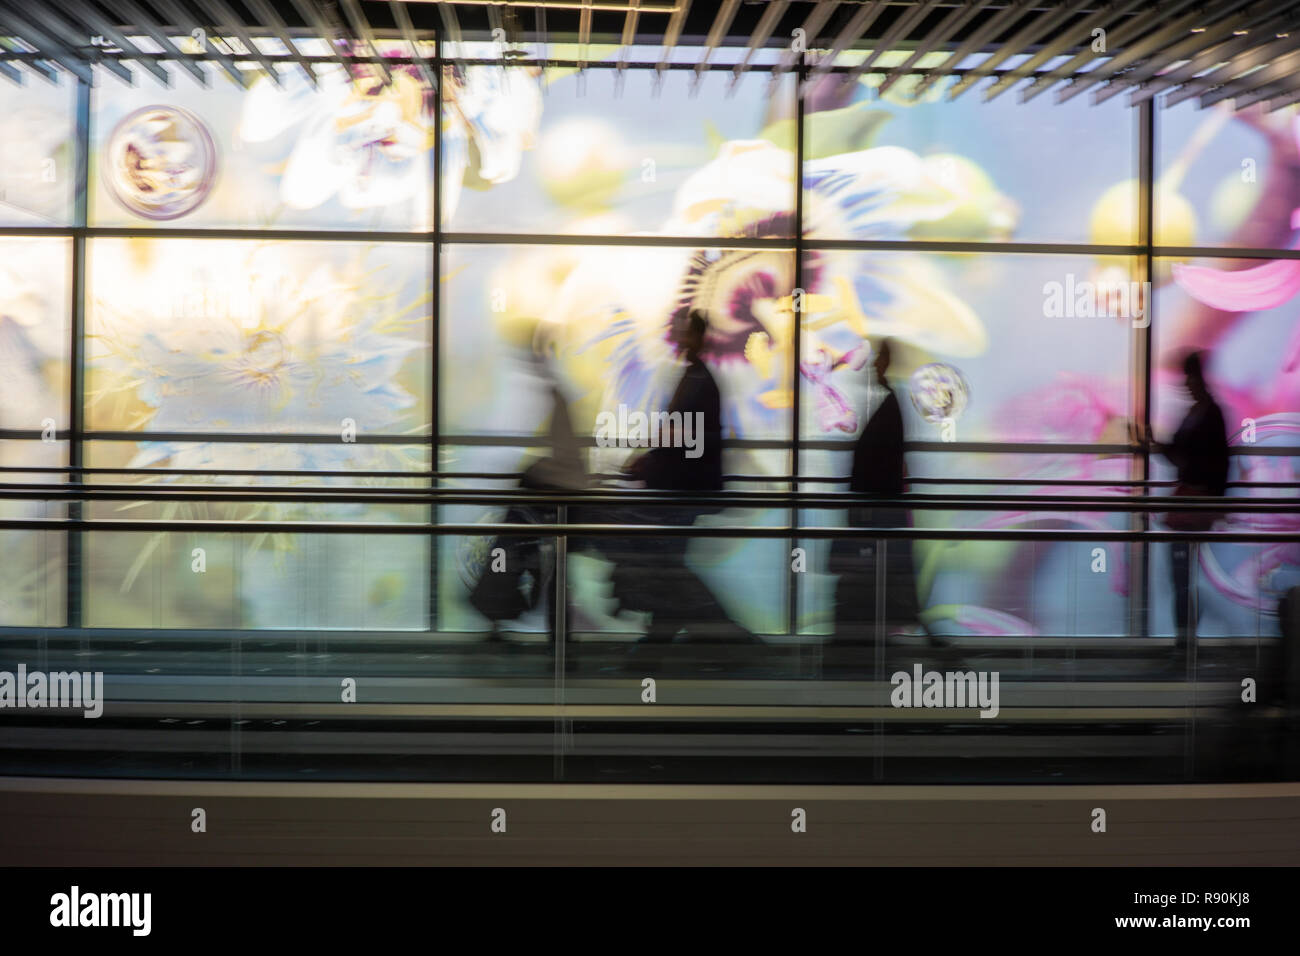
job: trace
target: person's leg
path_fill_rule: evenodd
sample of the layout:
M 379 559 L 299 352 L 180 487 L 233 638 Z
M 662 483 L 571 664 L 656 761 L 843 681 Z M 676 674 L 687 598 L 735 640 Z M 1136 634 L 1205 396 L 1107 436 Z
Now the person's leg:
M 837 538 L 832 548 L 833 569 L 837 574 L 835 615 L 836 627 L 833 643 L 865 644 L 871 642 L 875 637 L 876 593 L 875 571 L 877 543 L 875 539 L 856 537 Z M 850 526 L 869 527 L 875 525 L 872 509 L 855 507 L 850 509 L 848 519 Z
M 612 565 L 610 572 L 611 595 L 621 609 L 638 612 L 650 611 L 654 601 L 648 581 L 651 569 L 658 563 L 658 539 L 636 536 L 601 535 L 592 537 L 597 553 Z M 595 523 L 613 525 L 635 525 L 658 522 L 658 515 L 646 514 L 646 509 L 623 507 L 602 509 L 598 514 L 593 510 L 592 519 Z
M 1189 636 L 1188 604 L 1190 591 L 1190 557 L 1188 544 L 1183 541 L 1174 541 L 1171 546 L 1172 577 L 1174 600 L 1175 646 L 1180 649 L 1184 648 Z
M 917 627 L 917 605 L 911 547 L 911 541 L 901 538 L 883 539 L 884 580 L 885 592 L 877 598 L 884 601 L 883 616 L 886 634 L 896 631 L 911 629 Z M 899 509 L 878 509 L 874 515 L 876 527 L 895 529 L 905 526 L 906 512 Z

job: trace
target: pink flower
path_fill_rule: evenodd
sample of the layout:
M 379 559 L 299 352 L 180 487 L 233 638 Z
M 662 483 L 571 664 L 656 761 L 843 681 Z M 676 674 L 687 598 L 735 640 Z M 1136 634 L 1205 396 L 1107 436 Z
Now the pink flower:
M 1274 260 L 1260 266 L 1234 272 L 1224 272 L 1212 268 L 1174 264 L 1173 271 L 1175 281 L 1195 299 L 1214 308 L 1229 312 L 1256 311 L 1277 307 L 1300 293 L 1300 260 Z M 1300 355 L 1300 333 L 1292 339 L 1288 349 L 1286 371 L 1294 370 Z M 1292 211 L 1290 225 L 1293 230 L 1300 229 L 1300 207 Z M 1298 150 L 1300 150 L 1300 117 L 1296 117 L 1293 128 Z M 1300 248 L 1300 244 L 1293 243 L 1291 249 Z
M 1300 259 L 1274 260 L 1260 266 L 1227 273 L 1215 268 L 1174 264 L 1173 271 L 1175 281 L 1195 299 L 1214 308 L 1231 312 L 1254 311 L 1274 308 L 1288 301 L 1300 291 Z M 1300 338 L 1293 338 L 1288 353 L 1293 364 L 1300 345 Z M 1300 229 L 1300 207 L 1292 211 L 1290 223 L 1293 230 Z M 1300 244 L 1293 243 L 1291 249 L 1300 248 Z

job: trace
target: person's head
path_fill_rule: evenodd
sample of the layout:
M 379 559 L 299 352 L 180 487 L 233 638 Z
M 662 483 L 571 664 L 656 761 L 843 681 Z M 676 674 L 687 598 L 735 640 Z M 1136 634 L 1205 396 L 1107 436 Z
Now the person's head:
M 1203 352 L 1193 350 L 1185 355 L 1182 364 L 1186 387 L 1194 399 L 1199 400 L 1209 395 L 1204 373 L 1204 367 Z
M 686 356 L 692 359 L 696 358 L 703 349 L 708 329 L 708 322 L 706 314 L 701 309 L 692 309 L 689 314 L 686 321 L 679 334 L 679 343 Z
M 554 382 L 556 378 L 554 366 L 556 347 L 553 341 L 539 329 L 533 336 L 532 345 L 528 355 L 533 370 L 543 381 Z
M 891 343 L 889 339 L 883 339 L 876 348 L 873 366 L 878 380 L 884 382 L 886 378 L 886 374 L 891 362 Z

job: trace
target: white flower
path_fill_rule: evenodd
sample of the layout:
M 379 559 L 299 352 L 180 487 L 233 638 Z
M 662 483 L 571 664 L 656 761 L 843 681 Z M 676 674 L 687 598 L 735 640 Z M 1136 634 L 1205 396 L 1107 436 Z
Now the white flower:
M 70 349 L 67 321 L 68 290 L 64 278 L 69 267 L 69 248 L 65 241 L 22 238 L 0 239 L 0 378 L 0 428 L 38 429 L 45 418 L 59 418 L 58 411 L 66 406 L 66 396 L 60 393 L 64 376 L 50 373 L 66 366 Z
M 95 245 L 95 299 L 91 363 L 95 375 L 117 371 L 124 386 L 152 411 L 146 431 L 340 434 L 344 419 L 351 419 L 359 430 L 375 432 L 395 428 L 416 399 L 396 381 L 404 361 L 422 343 L 403 334 L 394 294 L 376 294 L 376 280 L 364 275 L 364 256 L 342 268 L 312 257 L 311 250 L 272 243 L 204 242 L 200 256 L 189 242 L 170 240 L 146 245 L 152 258 L 139 264 L 129 241 Z M 152 289 L 155 309 L 140 308 L 139 287 Z
M 485 188 L 515 179 L 520 169 L 523 151 L 534 146 L 542 110 L 542 98 L 535 69 L 527 68 L 504 68 L 484 66 L 450 67 L 444 69 L 442 148 L 443 156 L 443 221 L 450 222 L 457 208 L 462 187 Z
M 420 214 L 419 224 L 427 229 L 431 193 L 433 132 L 430 99 L 418 78 L 395 65 L 391 85 L 381 85 L 377 77 L 350 78 L 342 67 L 321 74 L 317 91 L 299 74 L 287 74 L 280 89 L 263 78 L 247 94 L 237 136 L 245 142 L 261 144 L 292 130 L 296 139 L 280 181 L 281 198 L 292 208 L 310 210 L 336 197 L 345 208 L 359 210 L 410 202 Z

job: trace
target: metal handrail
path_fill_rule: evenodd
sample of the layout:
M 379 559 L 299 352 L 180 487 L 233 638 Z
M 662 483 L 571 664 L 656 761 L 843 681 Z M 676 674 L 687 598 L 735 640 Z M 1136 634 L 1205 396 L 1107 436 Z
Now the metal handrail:
M 659 537 L 820 539 L 855 538 L 981 541 L 1118 541 L 1125 542 L 1208 541 L 1242 543 L 1291 542 L 1300 540 L 1298 531 L 1146 531 L 1113 529 L 967 528 L 942 528 L 767 525 L 763 526 L 558 523 L 473 523 L 441 524 L 418 522 L 229 521 L 204 519 L 40 519 L 0 519 L 0 530 L 96 532 L 169 532 L 394 535 L 524 536 L 531 537 Z
M 11 466 L 0 466 L 0 474 L 125 475 L 160 476 L 196 475 L 215 477 L 297 477 L 370 479 L 519 481 L 521 472 L 457 471 L 387 471 L 315 469 L 311 470 L 144 468 L 73 466 Z M 908 484 L 971 485 L 1014 485 L 1056 487 L 1172 487 L 1178 484 L 1177 480 L 1050 478 L 990 476 L 980 477 L 908 476 Z M 847 484 L 850 478 L 844 476 L 727 474 L 722 477 L 725 482 L 769 482 Z M 1300 491 L 1300 482 L 1228 481 L 1228 488 L 1286 488 Z M 620 476 L 613 473 L 595 473 L 592 478 L 598 480 L 617 480 Z
M 89 502 L 102 501 L 278 501 L 302 503 L 361 503 L 397 505 L 499 505 L 503 504 L 592 506 L 759 507 L 825 509 L 863 507 L 909 510 L 1017 510 L 1047 512 L 1067 510 L 1117 512 L 1205 511 L 1243 513 L 1300 513 L 1295 497 L 1272 497 L 1045 495 L 930 495 L 911 493 L 900 496 L 870 496 L 844 492 L 768 491 L 679 492 L 659 490 L 597 488 L 557 492 L 516 489 L 390 488 L 306 488 L 301 486 L 127 485 L 83 485 L 79 486 L 11 483 L 0 484 L 0 499 Z

